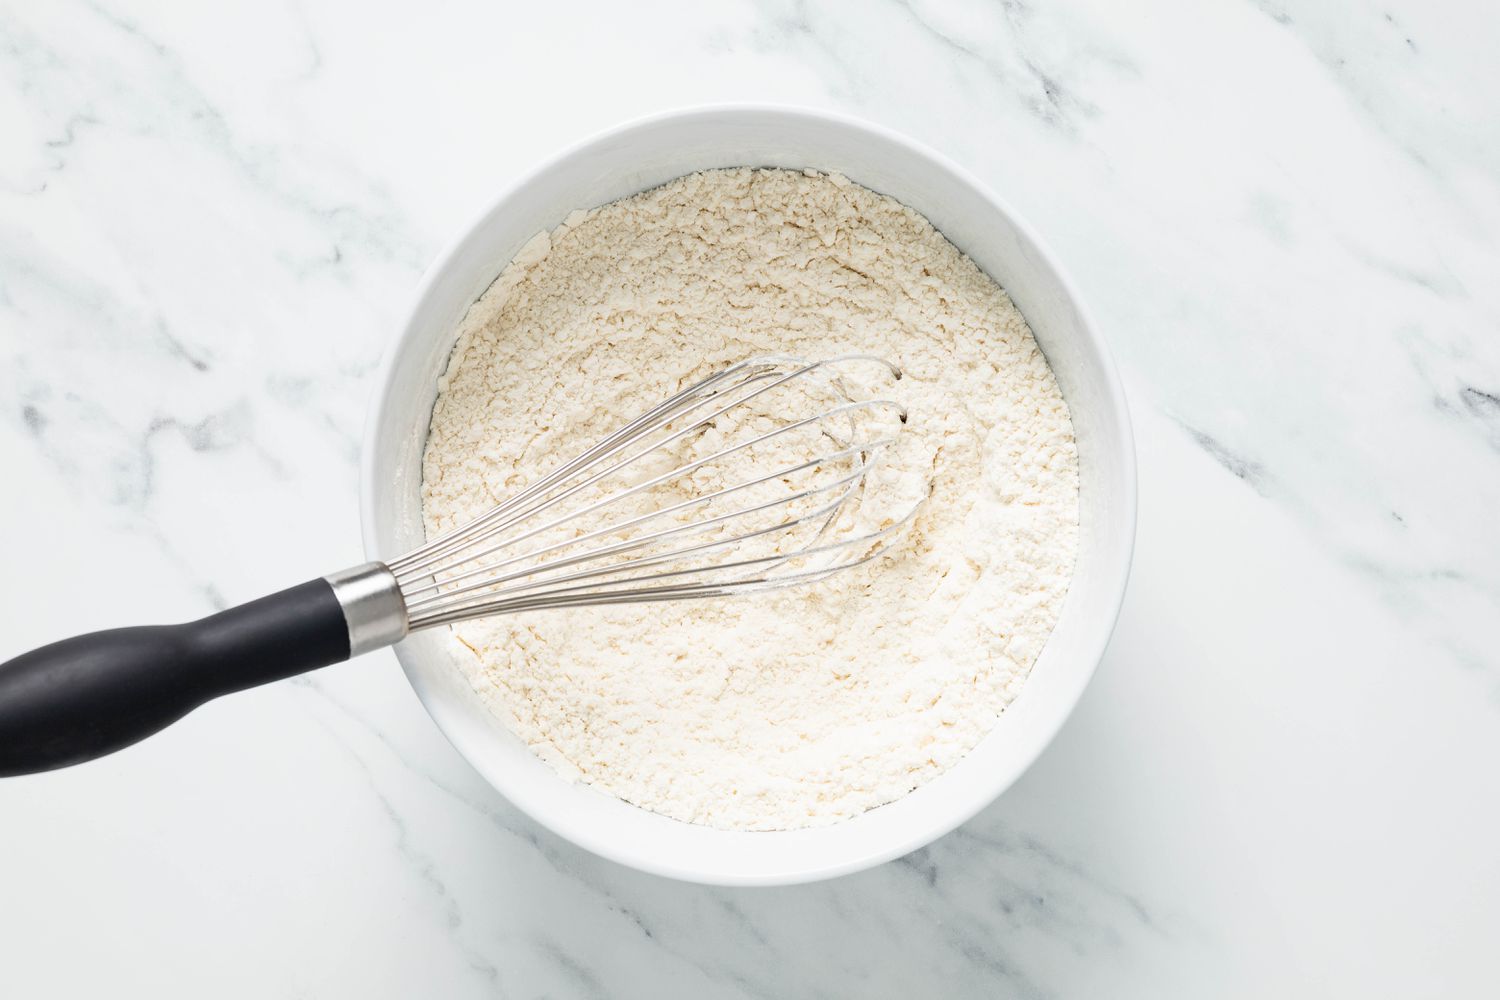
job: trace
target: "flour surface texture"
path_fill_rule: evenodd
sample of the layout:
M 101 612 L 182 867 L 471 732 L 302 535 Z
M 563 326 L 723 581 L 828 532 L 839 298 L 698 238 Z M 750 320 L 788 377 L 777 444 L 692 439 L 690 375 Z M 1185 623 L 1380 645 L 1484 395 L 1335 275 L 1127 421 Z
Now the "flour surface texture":
M 750 356 L 783 352 L 818 359 L 856 351 L 889 357 L 906 372 L 898 386 L 933 494 L 891 555 L 811 587 L 725 600 L 536 612 L 454 625 L 455 654 L 481 698 L 540 756 L 565 776 L 667 816 L 722 828 L 773 830 L 829 824 L 892 801 L 951 767 L 992 729 L 1021 686 L 1059 617 L 1074 563 L 1078 531 L 1078 468 L 1069 411 L 1025 321 L 1003 291 L 913 210 L 833 174 L 736 168 L 692 174 L 637 196 L 570 216 L 558 229 L 532 239 L 467 314 L 440 386 L 424 456 L 423 511 L 428 536 L 458 527 L 687 384 Z

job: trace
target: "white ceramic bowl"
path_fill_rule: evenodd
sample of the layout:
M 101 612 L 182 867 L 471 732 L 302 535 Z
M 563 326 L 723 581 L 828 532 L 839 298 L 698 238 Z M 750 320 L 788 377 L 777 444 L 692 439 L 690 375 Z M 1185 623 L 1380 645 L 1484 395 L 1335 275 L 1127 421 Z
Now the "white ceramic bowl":
M 550 830 L 598 854 L 635 868 L 681 879 L 722 885 L 783 884 L 820 879 L 869 867 L 921 847 L 972 817 L 1018 778 L 1057 732 L 1089 681 L 1111 633 L 1125 588 L 1134 535 L 1136 470 L 1126 403 L 1107 349 L 1059 268 L 1028 227 L 969 174 L 931 150 L 886 129 L 844 117 L 783 107 L 737 106 L 690 110 L 637 121 L 585 141 L 539 168 L 494 202 L 435 262 L 422 282 L 408 320 L 385 360 L 365 439 L 361 514 L 368 557 L 391 558 L 421 542 L 420 497 L 421 455 L 436 392 L 461 316 L 528 238 L 559 223 L 574 209 L 594 207 L 700 169 L 748 165 L 833 170 L 915 208 L 1009 292 L 1028 320 L 1070 404 L 1081 461 L 1082 527 L 1076 572 L 1060 620 L 1022 690 L 991 733 L 959 765 L 898 801 L 825 828 L 771 833 L 727 832 L 668 819 L 562 779 L 488 713 L 448 655 L 442 631 L 413 635 L 395 650 L 421 701 L 456 749 L 508 799 Z

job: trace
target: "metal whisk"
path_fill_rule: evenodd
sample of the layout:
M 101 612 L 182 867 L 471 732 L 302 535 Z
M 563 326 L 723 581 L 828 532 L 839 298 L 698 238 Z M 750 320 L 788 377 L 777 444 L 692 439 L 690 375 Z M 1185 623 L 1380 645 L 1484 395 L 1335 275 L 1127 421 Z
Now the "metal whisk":
M 582 606 L 711 598 L 810 583 L 879 557 L 926 497 L 898 499 L 888 510 L 870 502 L 868 488 L 908 414 L 894 399 L 864 398 L 851 387 L 850 370 L 863 367 L 899 380 L 901 370 L 878 357 L 851 355 L 816 362 L 787 356 L 762 356 L 725 368 L 682 390 L 473 520 L 388 563 L 374 562 L 323 577 L 191 623 L 110 630 L 63 640 L 0 664 L 0 776 L 41 771 L 98 757 L 148 736 L 211 698 L 327 665 L 397 642 L 411 631 L 483 616 Z

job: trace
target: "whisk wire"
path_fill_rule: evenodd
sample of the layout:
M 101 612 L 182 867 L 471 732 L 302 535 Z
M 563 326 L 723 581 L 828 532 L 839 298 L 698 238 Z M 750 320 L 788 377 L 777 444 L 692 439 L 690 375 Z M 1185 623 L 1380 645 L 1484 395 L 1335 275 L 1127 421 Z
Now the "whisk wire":
M 749 359 L 688 386 L 471 522 L 439 536 L 389 564 L 406 602 L 411 629 L 487 615 L 543 608 L 711 597 L 807 583 L 878 557 L 886 540 L 913 520 L 921 500 L 877 530 L 827 539 L 841 517 L 863 502 L 866 483 L 896 438 L 861 434 L 861 421 L 892 415 L 905 423 L 906 409 L 891 399 L 854 399 L 840 369 L 853 363 L 875 362 L 899 380 L 901 370 L 874 355 L 847 355 L 818 361 L 775 355 Z M 722 417 L 743 407 L 753 422 L 769 416 L 748 405 L 793 382 L 809 390 L 834 392 L 844 402 L 820 406 L 811 416 L 775 417 L 779 423 L 695 459 L 673 461 L 671 469 L 609 492 L 611 477 L 627 477 L 676 446 L 691 447 L 690 435 L 715 428 Z M 794 445 L 797 432 L 815 433 L 834 445 L 765 474 L 755 470 L 752 458 L 763 445 Z M 724 473 L 730 484 L 638 513 L 628 508 L 661 487 L 695 489 L 697 474 Z M 751 499 L 719 513 L 714 509 L 726 500 L 774 487 L 790 488 L 766 500 Z M 828 481 L 794 486 L 796 478 L 831 471 Z M 652 525 L 679 520 L 699 508 L 708 515 L 664 527 Z M 748 462 L 749 474 L 733 475 L 735 461 Z M 531 520 L 560 507 L 561 512 L 533 526 Z M 538 542 L 517 555 L 504 554 L 529 541 Z M 584 495 L 591 487 L 607 491 L 597 500 Z M 751 543 L 772 548 L 758 555 L 748 551 Z M 610 521 L 610 510 L 623 510 L 627 516 Z M 566 505 L 576 497 L 586 502 L 570 510 Z
M 857 361 L 878 362 L 899 378 L 899 369 L 877 356 L 853 354 L 811 362 L 791 356 L 768 355 L 745 360 L 711 375 L 667 399 L 550 474 L 474 520 L 432 540 L 388 564 L 399 577 L 406 569 L 426 567 L 439 554 L 471 543 L 477 532 L 484 531 L 518 506 L 542 494 L 581 471 L 609 457 L 659 427 L 697 407 L 713 401 L 719 391 L 710 389 L 746 369 L 752 372 L 739 387 L 776 376 L 774 365 L 790 362 L 799 367 L 744 397 L 731 401 L 675 435 L 579 484 L 581 489 L 656 448 L 669 444 L 738 406 L 788 382 L 825 368 Z M 533 512 L 528 509 L 507 523 Z M 842 392 L 842 382 L 834 379 Z M 562 497 L 547 500 L 549 504 Z
M 716 526 L 747 514 L 783 506 L 783 501 L 777 500 L 762 504 L 755 508 L 737 510 L 703 521 L 655 532 L 606 547 L 451 590 L 441 589 L 437 597 L 443 598 L 490 588 L 519 579 L 526 579 L 528 583 L 512 590 L 526 589 L 546 584 L 560 582 L 561 578 L 543 576 L 553 571 L 648 547 L 665 539 L 706 532 Z M 837 513 L 857 485 L 858 474 L 847 477 L 833 486 L 844 486 L 844 492 L 834 500 L 815 510 L 796 518 L 742 533 L 731 538 L 691 546 L 631 560 L 630 569 L 667 562 L 713 550 L 737 545 L 773 533 L 786 533 L 805 524 L 813 523 Z M 609 565 L 561 579 L 577 579 L 619 573 L 618 565 Z M 423 601 L 412 604 L 413 611 L 422 610 Z M 785 559 L 779 554 L 766 559 Z M 445 588 L 449 580 L 435 586 Z M 716 567 L 706 566 L 699 569 L 706 571 Z M 487 566 L 483 570 L 487 572 L 495 567 Z M 813 495 L 814 491 L 807 491 L 804 496 Z
M 422 568 L 423 575 L 448 572 L 578 519 L 597 513 L 604 508 L 685 476 L 748 449 L 837 415 L 886 406 L 899 408 L 899 404 L 885 399 L 844 404 L 827 412 L 790 423 L 702 458 L 684 464 L 644 482 L 609 495 L 584 508 L 570 512 L 489 547 L 473 552 L 446 553 Z M 598 482 L 680 436 L 674 436 L 645 450 L 555 497 L 550 497 L 504 521 L 487 526 L 468 540 L 470 545 L 493 536 L 538 511 L 541 505 L 553 506 L 574 495 L 583 487 Z M 821 456 L 790 469 L 785 469 L 735 488 L 747 488 L 821 464 L 826 464 L 850 449 Z M 690 499 L 678 505 L 652 512 L 647 518 L 664 516 L 681 509 L 701 504 L 725 491 L 716 494 Z M 614 527 L 619 530 L 639 522 L 628 522 Z
M 766 368 L 779 360 L 773 356 L 746 360 L 714 374 L 674 395 L 607 437 L 577 457 L 468 524 L 462 525 L 414 550 L 390 564 L 394 572 L 411 564 L 420 565 L 441 552 L 468 544 L 472 533 L 488 526 L 521 505 L 590 466 L 609 457 L 651 431 L 680 415 L 683 406 L 691 403 L 689 410 L 712 400 L 714 394 L 704 395 L 715 385 L 746 369 L 753 370 L 746 383 L 774 375 Z M 720 409 L 719 415 L 738 404 L 732 403 Z M 700 425 L 716 415 L 712 414 L 699 421 Z
M 617 604 L 725 596 L 766 591 L 815 582 L 845 570 L 869 563 L 882 555 L 883 549 L 873 549 L 856 558 L 813 569 L 792 572 L 776 577 L 758 576 L 721 583 L 696 583 L 665 587 L 641 588 L 634 585 L 652 579 L 700 573 L 699 568 L 629 578 L 621 581 L 617 589 L 582 586 L 546 590 L 488 604 L 478 614 L 487 615 L 556 607 Z M 848 550 L 850 542 L 872 546 L 906 528 L 920 508 L 914 506 L 896 522 L 856 538 L 809 550 L 799 555 L 811 556 Z M 471 608 L 461 606 L 423 614 L 421 627 L 464 620 L 477 616 Z M 787 562 L 789 556 L 771 555 L 722 565 L 721 570 L 759 564 Z
M 657 510 L 525 553 L 456 573 L 445 572 L 442 578 L 407 591 L 411 596 L 442 588 L 479 575 L 497 571 L 599 538 L 622 532 L 652 520 L 671 516 L 697 506 L 708 506 L 723 498 L 845 458 L 880 450 L 890 445 L 894 439 L 887 438 L 867 445 L 858 445 L 812 459 L 795 466 L 781 469 L 754 480 L 728 487 Z M 866 473 L 863 465 L 856 471 L 831 482 L 761 505 L 761 509 L 787 504 L 857 482 Z M 602 501 L 593 507 L 556 519 L 545 526 L 515 540 L 519 541 L 588 513 L 609 501 Z M 484 550 L 460 562 L 447 564 L 443 569 L 447 570 L 499 551 L 512 543 L 508 541 Z M 755 512 L 758 508 L 744 508 L 721 516 L 718 521 Z M 526 574 L 546 572 L 547 566 L 526 570 Z M 505 582 L 505 578 L 496 578 L 493 583 Z M 638 492 L 647 484 L 629 491 Z M 695 522 L 701 525 L 712 522 Z

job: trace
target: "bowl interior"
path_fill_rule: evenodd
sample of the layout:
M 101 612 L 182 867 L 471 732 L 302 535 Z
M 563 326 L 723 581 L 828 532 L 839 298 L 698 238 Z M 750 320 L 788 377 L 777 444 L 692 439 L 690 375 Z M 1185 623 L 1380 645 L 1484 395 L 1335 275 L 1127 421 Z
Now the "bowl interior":
M 437 385 L 462 315 L 527 239 L 579 208 L 594 207 L 700 169 L 749 165 L 833 170 L 917 209 L 1009 292 L 1030 323 L 1071 407 L 1079 452 L 1082 501 L 1078 564 L 1062 616 L 1021 693 L 992 732 L 958 766 L 902 799 L 832 827 L 772 833 L 725 832 L 667 819 L 562 779 L 489 714 L 449 657 L 444 630 L 411 636 L 396 651 L 420 699 L 455 747 L 501 792 L 543 825 L 598 854 L 658 874 L 717 884 L 779 884 L 827 877 L 879 863 L 928 843 L 970 817 L 1011 784 L 1049 741 L 1078 699 L 1104 648 L 1123 595 L 1134 531 L 1134 459 L 1128 419 L 1112 363 L 1069 288 L 1027 229 L 965 173 L 926 149 L 874 126 L 818 113 L 776 108 L 716 108 L 658 117 L 615 130 L 561 155 L 503 196 L 435 264 L 424 281 L 406 327 L 388 357 L 367 433 L 362 494 L 365 545 L 370 558 L 390 558 L 420 543 L 421 455 Z

